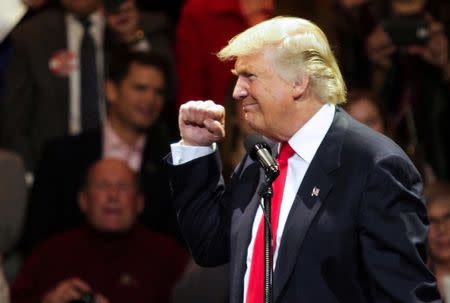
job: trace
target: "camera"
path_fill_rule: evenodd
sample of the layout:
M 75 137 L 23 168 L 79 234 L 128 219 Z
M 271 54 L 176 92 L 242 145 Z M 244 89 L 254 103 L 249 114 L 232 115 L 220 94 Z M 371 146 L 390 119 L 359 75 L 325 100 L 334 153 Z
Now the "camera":
M 84 293 L 79 299 L 71 301 L 70 303 L 96 303 L 93 294 L 89 293 Z
M 430 37 L 429 24 L 424 18 L 415 16 L 413 17 L 399 17 L 383 21 L 382 25 L 387 34 L 388 34 L 394 45 L 399 46 L 425 45 Z

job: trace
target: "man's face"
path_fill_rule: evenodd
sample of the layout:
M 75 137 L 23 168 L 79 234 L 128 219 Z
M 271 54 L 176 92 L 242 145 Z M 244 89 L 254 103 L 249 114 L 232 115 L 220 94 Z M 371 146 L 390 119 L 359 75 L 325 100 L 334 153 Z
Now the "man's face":
M 149 66 L 133 63 L 129 69 L 128 75 L 118 85 L 108 80 L 107 89 L 107 96 L 111 106 L 111 114 L 124 126 L 138 130 L 146 130 L 152 125 L 159 116 L 163 107 L 165 83 L 163 74 L 156 68 Z
M 409 15 L 416 14 L 421 11 L 422 11 L 426 3 L 426 0 L 393 0 L 391 3 L 393 12 L 394 14 L 405 15 Z
M 450 197 L 442 197 L 435 201 L 430 205 L 429 205 L 427 210 L 430 223 L 429 232 L 429 247 L 430 253 L 437 261 L 444 262 L 450 262 L 450 205 L 449 201 Z
M 293 86 L 278 75 L 274 68 L 274 64 L 271 52 L 267 50 L 253 55 L 237 58 L 233 73 L 239 76 L 233 92 L 233 98 L 240 103 L 244 112 L 245 119 L 252 129 L 270 138 L 281 141 L 285 139 L 286 135 L 290 136 L 292 125 L 290 119 L 294 116 L 295 106 L 292 92 Z
M 94 12 L 99 9 L 102 2 L 101 0 L 61 0 L 61 4 L 64 8 L 66 10 L 76 15 L 82 16 L 86 16 Z
M 97 163 L 90 173 L 87 189 L 80 194 L 80 207 L 87 217 L 88 221 L 96 230 L 104 232 L 124 232 L 130 229 L 134 224 L 143 207 L 143 199 L 137 190 L 133 173 L 127 165 L 120 160 L 114 159 L 106 159 Z
M 240 0 L 239 3 L 241 11 L 249 26 L 255 25 L 272 17 L 274 9 L 274 0 L 264 0 L 254 1 Z

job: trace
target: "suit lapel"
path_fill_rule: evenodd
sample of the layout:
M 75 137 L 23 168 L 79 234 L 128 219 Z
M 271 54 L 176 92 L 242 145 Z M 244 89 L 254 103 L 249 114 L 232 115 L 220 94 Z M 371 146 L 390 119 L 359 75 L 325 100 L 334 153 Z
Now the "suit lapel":
M 236 252 L 234 267 L 232 270 L 232 283 L 231 288 L 233 291 L 232 295 L 234 299 L 230 302 L 242 302 L 243 291 L 244 281 L 244 276 L 246 268 L 246 259 L 248 246 L 250 242 L 253 223 L 256 212 L 259 205 L 259 195 L 256 194 L 251 201 L 243 214 L 239 224 L 237 224 L 237 233 L 236 242 L 238 246 Z
M 232 230 L 231 235 L 234 236 L 232 240 L 235 246 L 234 250 L 235 254 L 231 266 L 231 287 L 230 302 L 243 302 L 243 288 L 244 284 L 243 281 L 246 268 L 246 259 L 248 246 L 250 242 L 254 218 L 259 205 L 258 184 L 262 183 L 264 175 L 260 169 L 258 164 L 254 162 L 247 156 L 244 164 L 245 170 L 243 168 L 241 178 L 235 181 L 242 190 L 250 189 L 254 193 L 248 203 L 242 202 L 241 207 L 236 208 L 233 212 L 239 212 L 240 216 L 236 224 L 232 224 Z M 245 193 L 239 196 L 243 196 L 240 200 L 246 199 L 248 195 Z M 257 184 L 247 184 L 255 182 Z
M 342 144 L 343 136 L 346 126 L 346 121 L 342 116 L 341 110 L 337 109 L 333 122 L 328 132 L 316 153 L 305 175 L 288 216 L 281 240 L 274 276 L 274 303 L 277 300 L 288 281 L 295 267 L 298 255 L 306 235 L 319 210 L 327 203 L 326 197 L 332 188 L 334 183 L 334 178 L 331 173 L 340 166 L 340 152 Z
M 230 302 L 243 302 L 243 296 L 244 278 L 246 267 L 248 246 L 251 240 L 253 225 L 255 216 L 260 203 L 260 197 L 258 193 L 262 184 L 263 184 L 265 176 L 263 171 L 258 164 L 246 156 L 243 165 L 243 169 L 239 170 L 240 178 L 234 182 L 243 189 L 248 189 L 254 193 L 248 204 L 242 204 L 242 206 L 238 211 L 243 212 L 237 224 L 232 224 L 232 235 L 236 235 L 233 242 L 236 245 L 234 262 L 232 263 L 231 274 L 231 295 Z M 278 152 L 277 150 L 278 144 L 266 138 L 274 158 Z M 253 183 L 258 177 L 258 181 L 255 185 L 251 185 L 248 183 Z M 243 193 L 244 199 L 246 199 L 247 195 Z

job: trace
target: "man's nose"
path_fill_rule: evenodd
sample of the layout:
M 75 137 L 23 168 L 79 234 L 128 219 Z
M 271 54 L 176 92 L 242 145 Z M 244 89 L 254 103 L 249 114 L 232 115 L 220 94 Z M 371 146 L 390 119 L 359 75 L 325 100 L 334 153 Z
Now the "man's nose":
M 115 200 L 113 201 L 117 200 L 117 199 L 119 195 L 119 191 L 120 191 L 118 187 L 116 186 L 110 186 L 108 190 L 108 195 L 110 199 L 111 200 Z
M 238 101 L 240 101 L 247 97 L 248 95 L 248 85 L 244 79 L 243 80 L 242 76 L 239 76 L 236 83 L 235 87 L 233 91 L 233 98 Z

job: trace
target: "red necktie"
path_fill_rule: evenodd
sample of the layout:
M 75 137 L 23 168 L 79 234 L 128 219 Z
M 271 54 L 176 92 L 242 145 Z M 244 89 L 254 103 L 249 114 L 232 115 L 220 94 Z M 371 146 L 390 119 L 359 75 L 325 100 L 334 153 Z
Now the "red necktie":
M 264 296 L 263 292 L 264 280 L 264 214 L 260 222 L 254 244 L 249 279 L 246 298 L 246 303 L 263 303 Z M 277 160 L 279 167 L 280 173 L 273 183 L 273 195 L 271 203 L 271 214 L 272 240 L 273 252 L 275 251 L 277 243 L 276 242 L 276 236 L 281 205 L 286 178 L 288 163 L 288 159 L 293 156 L 295 152 L 288 143 L 284 143 L 281 147 Z

